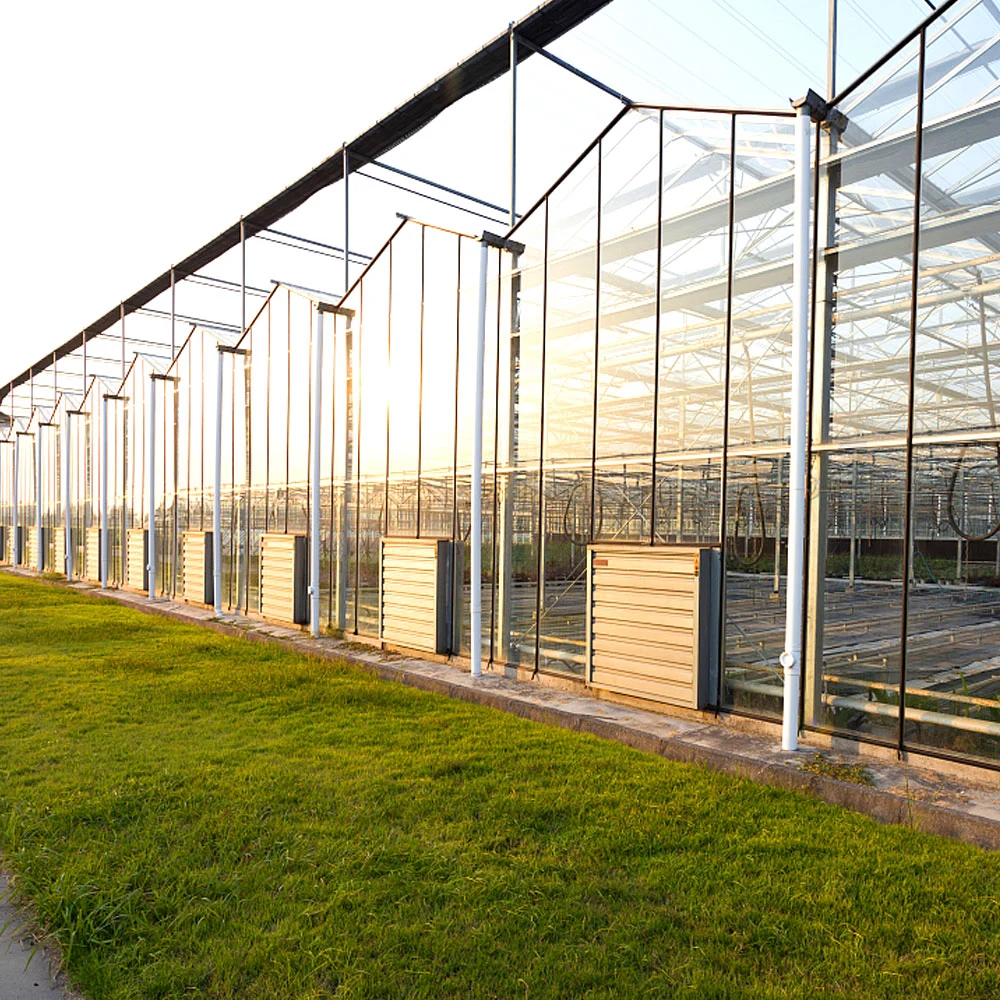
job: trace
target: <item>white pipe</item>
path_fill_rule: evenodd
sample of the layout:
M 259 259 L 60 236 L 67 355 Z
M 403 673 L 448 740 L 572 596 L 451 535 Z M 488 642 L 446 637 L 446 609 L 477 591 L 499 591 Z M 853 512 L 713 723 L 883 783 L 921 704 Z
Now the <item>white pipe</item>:
M 70 581 L 73 576 L 73 555 L 71 541 L 71 522 L 70 499 L 71 495 L 70 482 L 71 425 L 70 414 L 67 409 L 64 413 L 64 429 L 62 447 L 62 464 L 63 468 L 62 485 L 64 532 L 64 573 Z
M 12 522 L 12 563 L 16 568 L 21 562 L 18 541 L 19 517 L 19 468 L 20 436 L 15 430 L 14 441 L 14 460 L 12 490 L 12 503 L 13 509 Z
M 36 473 L 36 569 L 39 574 L 43 572 L 44 558 L 42 545 L 43 529 L 42 486 L 43 481 L 42 442 L 43 425 L 39 424 L 36 439 L 35 455 Z
M 148 431 L 147 448 L 148 490 L 147 560 L 147 582 L 149 599 L 154 599 L 156 595 L 156 532 L 155 528 L 156 512 L 155 472 L 156 461 L 155 436 L 156 378 L 149 377 L 149 397 L 147 427 Z
M 470 616 L 471 672 L 473 677 L 480 677 L 482 673 L 481 597 L 482 497 L 482 457 L 484 370 L 488 260 L 489 247 L 484 239 L 481 244 L 477 336 L 475 346 L 475 359 L 476 385 L 474 401 L 471 471 L 471 523 L 470 546 L 471 607 Z
M 108 401 L 106 396 L 102 396 L 101 405 L 100 500 L 100 575 L 102 588 L 107 590 L 108 582 L 108 530 L 109 526 L 108 509 Z
M 512 21 L 509 26 L 509 51 L 510 93 L 510 135 L 509 139 L 510 155 L 510 214 L 509 223 L 512 228 L 517 222 L 516 206 L 516 192 L 517 170 L 516 150 L 517 128 L 517 38 Z
M 315 313 L 313 356 L 312 421 L 310 468 L 310 530 L 309 534 L 310 556 L 310 624 L 312 636 L 319 637 L 320 632 L 320 531 L 321 499 L 320 495 L 322 406 L 323 322 L 323 311 L 317 306 Z
M 223 368 L 223 353 L 220 347 L 217 357 L 216 400 L 213 513 L 213 586 L 215 611 L 217 615 L 222 615 L 222 573 L 221 558 L 222 554 L 221 533 L 222 439 Z
M 811 171 L 810 156 L 811 117 L 809 105 L 803 104 L 798 109 L 795 128 L 795 148 L 791 390 L 789 489 L 785 644 L 780 660 L 784 672 L 783 701 L 782 750 L 789 751 L 797 750 L 801 669 L 801 637 L 803 617 L 806 448 L 808 363 L 807 356 L 809 288 L 809 238 Z

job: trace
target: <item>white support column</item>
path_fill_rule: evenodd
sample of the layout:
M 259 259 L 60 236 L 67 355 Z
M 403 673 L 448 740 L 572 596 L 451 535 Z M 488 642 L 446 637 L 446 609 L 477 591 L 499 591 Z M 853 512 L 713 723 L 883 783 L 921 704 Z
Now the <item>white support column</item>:
M 810 152 L 811 116 L 818 100 L 811 91 L 807 97 L 796 103 L 793 256 L 791 396 L 788 535 L 785 644 L 780 660 L 784 673 L 783 702 L 782 750 L 797 750 L 800 694 L 804 584 L 805 494 L 808 368 L 808 340 L 811 168 Z
M 64 563 L 63 572 L 70 581 L 73 576 L 73 552 L 71 538 L 71 526 L 72 522 L 70 506 L 71 490 L 70 486 L 71 454 L 71 426 L 70 413 L 67 409 L 64 414 L 63 434 L 61 448 L 62 470 L 62 499 L 64 530 Z
M 148 505 L 147 544 L 147 581 L 149 598 L 154 599 L 156 595 L 156 577 L 157 561 L 156 538 L 156 483 L 155 479 L 156 465 L 155 429 L 156 425 L 156 379 L 152 375 L 149 380 L 147 431 L 147 476 L 148 486 L 147 501 Z
M 482 584 L 481 552 L 482 548 L 482 446 L 483 422 L 484 368 L 489 242 L 484 238 L 481 243 L 477 335 L 475 345 L 475 383 L 471 469 L 470 581 L 471 585 L 470 638 L 471 668 L 472 677 L 480 677 L 482 672 L 481 598 Z
M 222 414 L 223 392 L 223 352 L 220 346 L 217 356 L 216 391 L 215 435 L 213 509 L 213 586 L 215 611 L 218 616 L 222 614 L 222 577 L 221 498 L 222 476 Z
M 310 602 L 310 626 L 312 635 L 318 638 L 320 634 L 320 551 L 321 505 L 320 477 L 321 471 L 322 391 L 322 383 L 324 316 L 322 306 L 316 305 L 315 312 L 313 348 L 312 427 L 310 442 L 310 524 L 309 534 L 310 578 L 309 590 Z
M 42 573 L 44 564 L 43 539 L 43 512 L 42 497 L 43 475 L 42 449 L 43 441 L 43 424 L 39 423 L 35 441 L 36 503 L 36 569 L 38 573 Z
M 109 530 L 108 503 L 108 403 L 107 396 L 103 394 L 101 402 L 100 432 L 101 436 L 100 453 L 100 495 L 99 499 L 100 507 L 100 567 L 101 587 L 107 590 L 108 582 L 108 557 L 109 551 L 108 534 Z
M 347 144 L 345 141 L 342 146 L 342 168 L 344 188 L 344 244 L 343 248 L 344 254 L 344 295 L 350 288 L 349 234 L 349 211 L 350 207 L 349 190 L 349 154 Z
M 516 206 L 517 186 L 517 159 L 516 155 L 517 135 L 517 39 L 514 22 L 510 22 L 509 27 L 510 116 L 509 124 L 510 130 L 509 144 L 510 196 L 509 222 L 511 229 L 516 224 L 517 218 Z
M 12 564 L 16 567 L 20 564 L 18 540 L 19 518 L 19 468 L 20 446 L 20 434 L 14 430 L 14 446 L 12 492 Z M 13 416 L 13 406 L 11 412 Z

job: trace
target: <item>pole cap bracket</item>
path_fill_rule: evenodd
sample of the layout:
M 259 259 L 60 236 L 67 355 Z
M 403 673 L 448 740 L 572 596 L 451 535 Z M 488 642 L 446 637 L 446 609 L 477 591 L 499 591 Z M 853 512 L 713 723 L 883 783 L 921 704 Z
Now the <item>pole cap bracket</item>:
M 810 88 L 804 96 L 790 101 L 793 108 L 797 111 L 804 110 L 814 122 L 821 123 L 826 120 L 831 108 L 829 103 Z
M 480 242 L 496 249 L 503 251 L 508 251 L 517 255 L 522 254 L 525 250 L 525 244 L 484 231 Z

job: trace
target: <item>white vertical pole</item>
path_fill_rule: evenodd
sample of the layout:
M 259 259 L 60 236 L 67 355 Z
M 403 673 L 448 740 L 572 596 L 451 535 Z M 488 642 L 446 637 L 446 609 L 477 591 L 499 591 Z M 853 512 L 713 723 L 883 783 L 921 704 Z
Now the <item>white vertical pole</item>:
M 240 325 L 241 333 L 246 331 L 246 235 L 243 217 L 241 216 L 239 225 L 241 257 L 241 280 L 240 284 L 241 296 L 241 321 Z
M 517 220 L 516 205 L 516 162 L 517 114 L 517 38 L 513 22 L 509 23 L 509 48 L 510 98 L 510 213 L 509 222 L 512 229 Z
M 215 440 L 213 516 L 213 578 L 214 602 L 216 614 L 222 615 L 222 586 L 221 499 L 222 475 L 222 414 L 223 392 L 223 351 L 219 349 L 217 356 Z
M 100 569 L 101 585 L 103 589 L 107 589 L 108 583 L 108 558 L 109 550 L 108 535 L 109 529 L 108 502 L 108 400 L 105 394 L 101 400 L 100 489 Z
M 171 338 L 171 361 L 176 357 L 176 313 L 175 280 L 175 269 L 171 266 L 170 273 L 170 316 Z
M 13 508 L 12 521 L 12 551 L 13 555 L 12 563 L 16 568 L 21 562 L 18 541 L 19 517 L 19 497 L 18 493 L 19 479 L 19 467 L 20 437 L 15 428 L 14 435 L 14 457 L 12 491 L 12 504 Z M 11 407 L 11 413 L 13 418 L 13 407 Z
M 155 481 L 156 459 L 155 437 L 156 379 L 151 376 L 149 380 L 148 409 L 147 427 L 148 431 L 147 448 L 148 488 L 147 563 L 147 581 L 149 598 L 154 599 L 156 595 L 156 567 L 157 563 L 156 540 L 156 486 Z
M 346 141 L 342 147 L 342 167 L 344 187 L 344 293 L 346 295 L 350 287 L 349 235 L 349 155 Z
M 312 636 L 319 637 L 320 632 L 320 540 L 321 500 L 320 496 L 322 405 L 323 323 L 323 312 L 317 305 L 315 312 L 313 354 L 312 421 L 310 468 L 310 529 L 309 533 L 310 555 L 310 623 Z
M 809 287 L 809 234 L 811 171 L 810 157 L 811 109 L 808 103 L 801 103 L 797 109 L 795 132 L 792 329 L 789 497 L 785 644 L 780 660 L 784 673 L 783 698 L 782 750 L 797 750 L 801 665 L 801 637 L 803 617 L 806 442 L 808 363 L 807 358 Z
M 470 625 L 471 647 L 471 673 L 475 678 L 482 675 L 481 599 L 482 585 L 481 575 L 482 523 L 482 446 L 483 424 L 484 368 L 488 262 L 489 246 L 485 239 L 481 243 L 477 334 L 475 356 L 476 385 L 474 401 L 471 477 L 471 526 L 470 545 L 471 567 L 471 618 Z
M 42 545 L 43 527 L 42 484 L 43 484 L 42 461 L 43 427 L 40 422 L 36 439 L 35 453 L 36 477 L 36 567 L 38 574 L 42 572 L 44 564 L 44 557 Z
M 71 425 L 70 414 L 67 409 L 64 413 L 64 421 L 62 447 L 62 495 L 64 530 L 64 572 L 68 580 L 73 578 L 73 554 L 71 540 L 71 520 L 70 501 L 71 496 L 70 481 L 70 474 L 71 464 L 70 457 Z

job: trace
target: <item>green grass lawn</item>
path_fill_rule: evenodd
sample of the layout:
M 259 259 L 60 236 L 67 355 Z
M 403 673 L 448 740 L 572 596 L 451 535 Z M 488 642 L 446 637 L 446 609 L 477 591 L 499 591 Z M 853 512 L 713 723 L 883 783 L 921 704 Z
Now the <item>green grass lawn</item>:
M 60 942 L 72 977 L 91 998 L 560 998 L 995 997 L 1000 995 L 1000 857 L 901 828 L 891 828 L 810 800 L 375 679 L 364 672 L 221 636 L 74 594 L 65 588 L 0 576 L 0 848 L 44 926 Z

